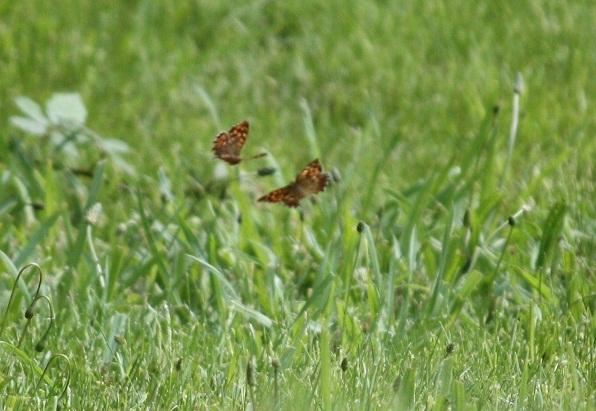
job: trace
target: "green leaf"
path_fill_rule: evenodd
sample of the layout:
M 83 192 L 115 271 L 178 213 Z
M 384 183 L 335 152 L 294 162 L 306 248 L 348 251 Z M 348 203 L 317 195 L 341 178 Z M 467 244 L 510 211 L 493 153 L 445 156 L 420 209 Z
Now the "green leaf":
M 42 123 L 32 119 L 24 117 L 14 116 L 10 118 L 10 123 L 22 131 L 34 135 L 44 135 L 47 131 L 47 123 Z
M 53 95 L 47 103 L 47 113 L 51 122 L 55 124 L 60 124 L 69 128 L 76 129 L 82 127 L 85 123 L 87 116 L 87 111 L 79 93 L 58 93 Z
M 14 99 L 14 101 L 17 107 L 32 120 L 36 121 L 36 122 L 41 124 L 48 125 L 49 121 L 42 111 L 38 103 L 27 97 L 23 96 L 19 96 Z

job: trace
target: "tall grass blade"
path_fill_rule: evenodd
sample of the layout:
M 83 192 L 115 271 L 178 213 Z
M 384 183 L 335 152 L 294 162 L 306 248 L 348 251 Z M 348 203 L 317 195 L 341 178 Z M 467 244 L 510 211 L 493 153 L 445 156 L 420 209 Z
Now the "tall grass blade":
M 515 83 L 514 85 L 512 119 L 508 143 L 507 149 L 506 162 L 499 183 L 499 187 L 502 188 L 506 177 L 509 172 L 514 147 L 516 139 L 519 120 L 519 107 L 520 95 L 524 88 L 523 81 L 523 77 L 519 71 L 516 75 Z
M 302 111 L 302 115 L 306 133 L 307 140 L 309 148 L 309 157 L 314 158 L 320 158 L 320 150 L 317 139 L 311 110 L 308 103 L 306 99 L 301 99 L 300 104 Z
M 46 219 L 40 227 L 30 236 L 28 241 L 26 245 L 21 249 L 13 261 L 16 266 L 22 266 L 30 259 L 37 247 L 41 245 L 52 227 L 60 215 L 61 214 L 57 213 Z
M 221 122 L 219 117 L 218 112 L 212 98 L 206 90 L 200 85 L 196 84 L 194 88 L 197 93 L 201 98 L 205 104 L 208 110 L 215 122 L 218 129 L 222 129 Z
M 223 285 L 224 296 L 226 300 L 231 301 L 239 301 L 240 299 L 234 287 L 227 279 L 222 272 L 206 261 L 196 256 L 187 255 L 198 263 L 205 268 L 217 278 L 218 282 Z
M 81 254 L 86 241 L 86 229 L 88 222 L 83 214 L 80 219 L 77 229 L 77 235 L 74 244 L 71 245 L 71 251 L 69 254 L 69 265 L 72 270 L 76 270 L 78 266 Z M 88 211 L 94 204 L 98 202 L 99 193 L 102 185 L 104 169 L 105 169 L 105 161 L 100 161 L 94 169 L 93 178 L 89 190 L 86 204 L 84 208 L 84 212 Z
M 537 269 L 543 268 L 546 263 L 546 259 L 557 242 L 561 231 L 563 227 L 563 224 L 566 211 L 566 204 L 565 200 L 561 200 L 554 205 L 551 209 L 543 226 L 543 232 L 540 243 L 537 257 L 535 265 Z
M 452 213 L 447 225 L 445 227 L 442 243 L 442 248 L 439 265 L 428 306 L 428 315 L 432 315 L 438 308 L 439 295 L 443 287 L 443 283 L 448 257 L 450 257 L 452 252 L 450 245 L 453 225 L 455 217 L 455 213 Z
M 377 181 L 381 172 L 385 167 L 387 163 L 394 151 L 402 136 L 398 133 L 391 135 L 387 144 L 389 146 L 382 148 L 382 152 L 380 158 L 375 163 L 374 169 L 367 187 L 367 191 L 363 199 L 362 208 L 361 212 L 363 216 L 367 215 L 371 206 L 375 191 L 378 186 Z M 375 139 L 375 143 L 374 147 L 380 147 L 381 142 L 384 140 L 377 122 L 376 118 L 372 112 L 371 115 L 371 120 L 377 133 L 373 138 Z

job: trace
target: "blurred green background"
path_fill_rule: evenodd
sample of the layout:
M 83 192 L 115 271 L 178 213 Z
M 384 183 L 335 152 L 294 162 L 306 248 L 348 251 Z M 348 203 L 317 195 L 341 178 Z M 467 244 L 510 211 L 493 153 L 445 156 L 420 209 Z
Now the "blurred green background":
M 520 129 L 513 166 L 514 174 L 527 178 L 568 150 L 563 173 L 585 179 L 592 176 L 594 115 L 590 115 L 590 104 L 595 92 L 596 49 L 593 45 L 596 8 L 584 2 L 535 1 L 518 3 L 501 2 L 281 1 L 125 1 L 3 1 L 0 7 L 0 99 L 5 115 L 15 112 L 10 100 L 21 94 L 41 102 L 57 91 L 80 92 L 90 112 L 89 125 L 98 132 L 125 140 L 135 148 L 135 157 L 144 172 L 150 174 L 160 165 L 176 165 L 180 156 L 200 167 L 211 167 L 208 156 L 213 135 L 246 118 L 252 123 L 249 148 L 265 147 L 284 164 L 296 170 L 311 159 L 303 118 L 303 104 L 312 112 L 318 148 L 324 164 L 341 166 L 358 160 L 360 176 L 367 176 L 370 165 L 388 146 L 387 141 L 399 134 L 399 143 L 383 173 L 381 185 L 403 187 L 426 175 L 429 167 L 445 164 L 477 131 L 485 114 L 499 104 L 506 129 L 510 115 L 512 89 L 516 72 L 522 73 L 525 82 Z M 216 117 L 195 88 L 201 87 L 212 101 Z M 363 139 L 367 149 L 354 159 L 358 139 Z

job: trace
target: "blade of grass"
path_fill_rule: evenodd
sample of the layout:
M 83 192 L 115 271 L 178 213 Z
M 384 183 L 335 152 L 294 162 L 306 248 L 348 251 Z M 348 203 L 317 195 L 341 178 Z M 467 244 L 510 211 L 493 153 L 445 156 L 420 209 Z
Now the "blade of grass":
M 217 278 L 218 282 L 223 285 L 223 296 L 229 301 L 240 301 L 239 297 L 234 287 L 227 279 L 222 272 L 215 267 L 204 260 L 198 257 L 192 255 L 188 255 L 188 257 L 196 261 L 210 272 Z
M 25 264 L 33 254 L 38 246 L 43 243 L 44 240 L 50 231 L 52 227 L 60 215 L 61 214 L 56 213 L 45 220 L 42 224 L 29 238 L 29 240 L 25 246 L 18 253 L 15 258 L 14 264 L 17 266 L 21 266 Z
M 363 199 L 361 211 L 361 216 L 366 216 L 368 213 L 371 206 L 375 190 L 379 186 L 377 182 L 382 169 L 385 167 L 387 162 L 401 139 L 401 134 L 397 133 L 391 135 L 387 147 L 382 150 L 381 157 L 375 162 L 375 166 L 369 182 L 367 186 L 367 191 Z M 383 139 L 381 133 L 381 131 L 374 113 L 370 112 L 370 119 L 374 127 L 375 133 L 374 139 L 377 141 L 374 147 L 377 147 Z
M 303 119 L 306 132 L 307 141 L 309 146 L 310 157 L 315 158 L 320 158 L 320 150 L 317 139 L 311 110 L 306 99 L 301 99 L 300 104 L 303 113 L 302 114 Z
M 546 263 L 546 259 L 557 242 L 563 226 L 564 219 L 566 212 L 566 204 L 565 200 L 561 200 L 552 207 L 543 226 L 543 234 L 540 243 L 537 257 L 535 265 L 537 269 L 543 268 Z
M 88 223 L 84 215 L 82 216 L 78 225 L 77 235 L 74 244 L 71 244 L 69 256 L 69 265 L 72 271 L 77 269 L 84 245 L 86 244 L 86 228 Z M 93 178 L 89 189 L 87 201 L 84 208 L 85 212 L 91 208 L 98 200 L 99 194 L 102 184 L 103 174 L 105 167 L 105 161 L 100 161 L 94 169 Z
M 400 309 L 398 320 L 398 334 L 402 335 L 406 332 L 407 319 L 410 308 L 411 290 L 413 283 L 413 276 L 417 266 L 417 261 L 416 256 L 419 248 L 419 244 L 417 236 L 417 231 L 415 227 L 413 227 L 408 240 L 407 259 L 408 264 L 407 271 L 407 281 L 405 285 L 405 290 L 403 300 Z
M 503 188 L 504 181 L 509 172 L 514 147 L 517 134 L 519 119 L 519 114 L 520 110 L 519 107 L 520 95 L 524 89 L 523 78 L 520 72 L 517 72 L 513 92 L 513 101 L 512 118 L 507 150 L 506 160 L 499 183 L 499 189 Z
M 366 242 L 365 246 L 368 251 L 369 256 L 372 266 L 373 276 L 368 278 L 367 285 L 367 292 L 369 307 L 369 312 L 371 316 L 371 329 L 375 328 L 380 317 L 381 309 L 382 311 L 380 290 L 383 284 L 379 260 L 374 240 L 369 226 L 363 223 L 363 234 Z
M 436 314 L 440 307 L 438 306 L 439 300 L 439 294 L 441 293 L 443 286 L 443 279 L 444 279 L 448 256 L 451 256 L 451 248 L 450 246 L 453 226 L 455 217 L 455 213 L 451 212 L 451 217 L 446 225 L 442 242 L 442 250 L 439 262 L 439 264 L 431 296 L 428 302 L 428 309 L 427 313 L 430 317 L 434 312 Z

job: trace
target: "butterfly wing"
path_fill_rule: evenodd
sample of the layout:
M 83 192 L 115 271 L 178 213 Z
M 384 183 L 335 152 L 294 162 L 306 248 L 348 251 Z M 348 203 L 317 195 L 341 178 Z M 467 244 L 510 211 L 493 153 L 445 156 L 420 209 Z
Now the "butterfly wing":
M 329 179 L 328 174 L 322 172 L 322 168 L 318 159 L 315 159 L 300 172 L 293 183 L 284 187 L 273 191 L 258 199 L 258 201 L 271 202 L 281 202 L 290 207 L 299 207 L 299 201 L 309 194 L 316 194 L 324 189 L 328 183 Z
M 259 202 L 272 202 L 270 203 L 282 202 L 286 205 L 290 207 L 298 207 L 299 205 L 300 195 L 297 191 L 294 183 L 286 186 L 275 190 L 258 199 Z
M 303 197 L 309 194 L 316 194 L 324 190 L 329 181 L 329 175 L 326 173 L 322 173 L 322 167 L 318 159 L 315 159 L 302 170 L 297 177 L 294 183 L 299 191 L 303 194 Z
M 242 160 L 239 156 L 242 149 L 248 136 L 249 124 L 247 121 L 243 121 L 243 122 L 231 128 L 228 133 L 223 132 L 218 135 L 214 141 L 212 150 L 214 151 L 216 157 L 233 165 L 240 163 Z

